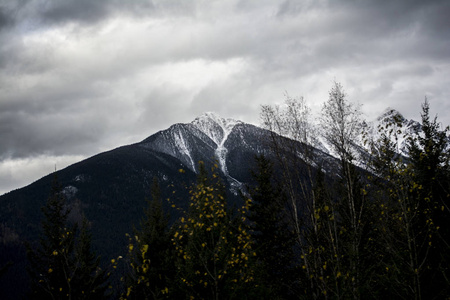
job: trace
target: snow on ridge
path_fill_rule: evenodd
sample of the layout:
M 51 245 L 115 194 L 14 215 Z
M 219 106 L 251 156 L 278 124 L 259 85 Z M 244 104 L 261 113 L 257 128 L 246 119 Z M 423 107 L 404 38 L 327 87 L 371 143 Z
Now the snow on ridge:
M 392 121 L 396 118 L 400 121 L 402 122 L 407 119 L 405 119 L 405 118 L 400 112 L 393 108 L 389 107 L 387 107 L 376 119 L 377 122 L 380 122 L 387 119 L 392 119 Z
M 229 118 L 223 118 L 213 112 L 206 112 L 195 119 L 192 123 L 194 126 L 204 133 L 209 137 L 219 146 L 225 142 L 227 137 L 231 132 L 235 125 L 243 123 L 240 121 Z
M 79 190 L 75 187 L 70 185 L 63 188 L 62 192 L 66 198 L 70 198 L 69 199 L 73 197 L 78 191 Z
M 217 145 L 216 151 L 215 152 L 221 169 L 226 176 L 228 176 L 228 172 L 226 164 L 226 158 L 228 150 L 224 146 L 225 143 L 229 135 L 236 124 L 242 123 L 242 122 L 229 118 L 225 119 L 216 114 L 212 112 L 207 112 L 202 115 L 196 118 L 192 123 L 196 127 L 210 137 Z
M 375 141 L 380 138 L 381 134 L 379 127 L 384 128 L 381 130 L 387 130 L 388 128 L 392 129 L 391 134 L 391 140 L 396 146 L 396 152 L 405 156 L 409 156 L 407 147 L 408 143 L 407 138 L 409 136 L 415 136 L 420 135 L 422 131 L 420 122 L 416 121 L 412 119 L 406 119 L 400 112 L 395 109 L 389 107 L 384 110 L 384 112 L 373 121 L 367 123 L 367 128 L 370 135 L 370 139 Z
M 206 112 L 200 116 L 195 119 L 192 123 L 193 125 L 212 139 L 216 143 L 217 147 L 215 151 L 216 158 L 218 159 L 219 166 L 221 170 L 228 179 L 232 186 L 239 187 L 243 184 L 231 176 L 229 174 L 226 163 L 226 158 L 228 153 L 228 149 L 224 145 L 228 137 L 232 131 L 234 127 L 238 124 L 243 124 L 243 122 L 229 118 L 223 118 L 213 112 Z
M 196 171 L 194 160 L 193 160 L 189 150 L 186 142 L 184 138 L 182 133 L 179 131 L 173 133 L 174 141 L 176 146 L 182 154 L 186 155 L 189 159 L 193 171 Z

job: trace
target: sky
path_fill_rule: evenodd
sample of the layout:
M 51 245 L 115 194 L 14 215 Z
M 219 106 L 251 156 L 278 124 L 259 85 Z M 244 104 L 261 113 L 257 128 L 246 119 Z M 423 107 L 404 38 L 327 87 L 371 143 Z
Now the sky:
M 223 116 L 258 125 L 261 105 L 283 104 L 287 93 L 292 97 L 303 96 L 315 115 L 319 113 L 334 82 L 341 82 L 349 101 L 360 104 L 366 120 L 374 119 L 388 107 L 396 108 L 407 118 L 420 119 L 421 104 L 427 96 L 432 112 L 444 126 L 450 123 L 450 1 L 414 0 L 309 0 L 289 1 L 253 0 L 128 0 L 0 0 L 0 194 L 25 186 L 47 174 L 98 153 L 139 141 L 175 123 L 187 123 L 204 112 L 211 111 Z

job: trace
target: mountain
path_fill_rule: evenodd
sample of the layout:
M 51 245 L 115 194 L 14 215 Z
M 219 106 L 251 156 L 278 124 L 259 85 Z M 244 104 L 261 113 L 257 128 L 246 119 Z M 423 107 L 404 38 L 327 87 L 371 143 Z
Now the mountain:
M 231 161 L 229 154 L 234 151 L 248 151 L 247 147 L 249 142 L 253 145 L 250 150 L 253 154 L 263 152 L 264 148 L 259 143 L 255 143 L 255 139 L 262 139 L 265 134 L 265 131 L 255 126 L 231 119 L 225 119 L 218 116 L 213 113 L 206 113 L 188 124 L 176 124 L 172 126 L 167 130 L 162 131 L 142 141 L 139 145 L 143 147 L 167 154 L 178 159 L 191 171 L 197 172 L 197 165 L 200 160 L 212 164 L 217 163 L 222 174 L 231 186 L 235 195 L 242 185 L 244 178 L 236 179 L 234 172 L 230 173 L 229 166 L 234 170 L 233 165 L 239 161 Z
M 301 171 L 306 165 L 302 156 L 302 144 L 259 127 L 236 120 L 223 118 L 213 113 L 206 113 L 187 124 L 175 124 L 165 130 L 160 131 L 137 143 L 117 148 L 86 159 L 57 172 L 57 176 L 72 210 L 69 220 L 79 223 L 84 215 L 89 220 L 93 237 L 93 246 L 105 261 L 126 253 L 125 249 L 127 241 L 124 234 L 133 232 L 133 226 L 139 227 L 139 222 L 143 215 L 143 210 L 146 206 L 146 198 L 150 198 L 150 187 L 154 176 L 159 179 L 163 199 L 171 199 L 164 202 L 165 209 L 171 211 L 173 222 L 178 216 L 178 210 L 171 209 L 172 204 L 181 209 L 185 209 L 189 198 L 188 188 L 196 181 L 199 161 L 203 161 L 208 171 L 216 165 L 226 187 L 230 204 L 241 202 L 241 192 L 245 194 L 247 185 L 252 183 L 251 171 L 255 165 L 255 154 L 263 154 L 274 160 L 277 154 L 282 158 L 294 156 L 296 163 L 287 167 Z M 0 298 L 4 299 L 12 289 L 17 287 L 17 282 L 26 282 L 27 278 L 23 271 L 26 262 L 23 241 L 36 242 L 40 234 L 40 227 L 42 215 L 40 209 L 46 202 L 55 174 L 50 174 L 25 187 L 0 196 L 0 268 L 10 260 L 15 263 L 0 282 Z M 389 109 L 372 124 L 366 124 L 372 139 L 377 137 L 376 126 L 390 120 L 400 120 L 404 130 L 420 134 L 420 123 L 404 119 L 396 110 Z M 321 167 L 327 174 L 334 174 L 338 164 L 325 140 L 317 138 L 322 143 L 313 149 L 316 159 L 313 164 L 313 168 Z M 270 139 L 275 139 L 285 147 L 276 154 L 269 143 Z M 366 149 L 355 145 L 361 156 L 368 155 Z M 357 165 L 363 166 L 362 159 Z
M 275 155 L 268 142 L 273 133 L 259 127 L 236 120 L 223 118 L 213 113 L 206 113 L 187 124 L 175 124 L 165 130 L 160 131 L 135 144 L 125 146 L 96 155 L 57 172 L 58 179 L 64 188 L 64 192 L 74 207 L 73 219 L 78 219 L 83 212 L 94 223 L 110 224 L 122 220 L 121 213 L 124 209 L 133 216 L 132 223 L 136 224 L 141 215 L 141 211 L 145 204 L 145 197 L 149 197 L 151 183 L 154 176 L 160 179 L 164 197 L 173 197 L 173 191 L 177 196 L 172 201 L 183 203 L 187 195 L 186 187 L 195 182 L 198 162 L 202 161 L 209 167 L 217 165 L 231 195 L 237 196 L 251 180 L 251 172 L 254 155 L 263 153 L 270 157 Z M 50 174 L 24 188 L 13 191 L 0 197 L 0 223 L 5 232 L 9 232 L 20 239 L 34 237 L 39 233 L 40 207 L 44 205 L 49 193 L 54 174 Z M 376 125 L 389 119 L 400 119 L 407 132 L 420 132 L 420 123 L 405 119 L 399 112 L 388 108 L 370 127 L 371 134 L 376 138 Z M 335 167 L 335 161 L 332 157 L 331 147 L 321 138 L 321 143 L 317 145 L 316 155 L 321 159 L 316 163 L 330 173 Z M 129 232 L 131 227 L 130 221 L 124 219 L 120 233 Z M 301 148 L 300 143 L 276 136 Z M 103 238 L 97 233 L 98 240 Z M 405 146 L 402 140 L 402 152 Z
M 137 225 L 146 204 L 144 199 L 150 195 L 150 187 L 153 177 L 159 178 L 163 194 L 182 206 L 188 196 L 187 187 L 195 181 L 198 161 L 204 161 L 208 168 L 218 162 L 222 177 L 234 187 L 233 193 L 237 193 L 237 190 L 249 176 L 249 172 L 237 172 L 237 168 L 233 164 L 244 165 L 237 157 L 243 157 L 251 149 L 257 149 L 247 155 L 250 156 L 262 151 L 258 138 L 265 134 L 263 129 L 237 121 L 221 118 L 209 112 L 188 124 L 176 124 L 165 130 L 159 132 L 138 143 L 121 147 L 96 155 L 57 172 L 57 176 L 70 205 L 73 206 L 72 218 L 76 221 L 84 214 L 91 220 L 94 236 L 98 242 L 104 244 L 115 236 L 116 238 L 132 230 L 132 224 Z M 0 221 L 2 232 L 6 232 L 20 240 L 32 240 L 39 235 L 41 214 L 40 209 L 44 204 L 49 194 L 54 175 L 50 174 L 24 188 L 13 191 L 0 197 Z M 248 148 L 248 143 L 253 144 L 252 148 Z
M 181 209 L 185 208 L 189 198 L 188 187 L 195 182 L 199 161 L 203 161 L 209 171 L 215 164 L 225 184 L 230 204 L 242 201 L 240 194 L 245 191 L 245 186 L 252 182 L 251 170 L 254 166 L 254 155 L 263 153 L 272 159 L 275 155 L 267 142 L 272 133 L 264 129 L 235 120 L 222 118 L 213 113 L 207 113 L 186 124 L 177 124 L 156 133 L 140 142 L 122 147 L 96 155 L 57 172 L 57 178 L 72 210 L 69 220 L 79 223 L 84 215 L 89 220 L 93 237 L 93 247 L 107 261 L 120 255 L 124 255 L 127 241 L 124 234 L 133 232 L 133 226 L 139 227 L 139 222 L 143 215 L 143 210 L 146 206 L 146 198 L 150 198 L 150 188 L 153 178 L 157 177 L 160 182 L 163 199 L 171 199 L 163 204 L 168 211 L 173 204 Z M 0 196 L 0 244 L 2 248 L 0 259 L 0 267 L 4 266 L 10 259 L 16 264 L 8 270 L 8 274 L 0 284 L 0 289 L 7 295 L 11 289 L 17 287 L 17 282 L 26 282 L 27 278 L 23 271 L 25 263 L 25 252 L 22 245 L 23 241 L 36 242 L 40 234 L 42 214 L 40 208 L 46 203 L 55 174 L 50 174 L 25 187 Z M 171 210 L 173 221 L 178 217 L 177 210 Z
M 381 132 L 384 132 L 386 128 L 391 134 L 390 139 L 397 147 L 396 152 L 404 157 L 408 157 L 408 138 L 414 138 L 423 136 L 422 124 L 417 121 L 405 118 L 400 112 L 392 108 L 388 107 L 376 118 L 372 121 L 366 122 L 365 120 L 361 125 L 361 130 L 363 133 L 358 140 L 353 143 L 352 148 L 355 159 L 354 163 L 365 170 L 367 167 L 367 163 L 370 159 L 370 151 L 369 146 L 371 141 L 377 141 L 381 136 Z M 315 141 L 316 142 L 314 146 L 330 156 L 338 157 L 334 151 L 332 145 L 323 137 L 324 135 L 320 127 L 309 125 L 319 134 Z M 448 137 L 448 141 L 450 142 L 450 137 Z
M 407 143 L 406 136 L 414 137 L 423 134 L 422 125 L 418 122 L 414 120 L 409 120 L 404 117 L 401 113 L 396 110 L 392 108 L 388 108 L 371 124 L 373 129 L 373 137 L 376 138 L 380 136 L 377 130 L 380 127 L 386 126 L 386 124 L 395 125 L 395 127 L 398 131 L 395 133 L 394 131 L 394 136 L 397 140 L 398 147 L 397 152 L 405 156 L 408 156 Z

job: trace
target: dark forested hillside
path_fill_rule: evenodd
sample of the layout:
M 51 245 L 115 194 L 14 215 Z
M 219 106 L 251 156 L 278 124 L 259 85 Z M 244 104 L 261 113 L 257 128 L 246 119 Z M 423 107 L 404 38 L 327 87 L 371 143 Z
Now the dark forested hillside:
M 145 199 L 149 197 L 152 178 L 156 176 L 161 179 L 162 192 L 166 197 L 172 194 L 173 189 L 180 193 L 172 197 L 173 201 L 181 200 L 188 194 L 183 187 L 189 185 L 195 178 L 195 174 L 187 168 L 179 161 L 168 155 L 133 145 L 119 148 L 93 157 L 57 172 L 58 179 L 63 187 L 63 192 L 68 200 L 68 204 L 72 209 L 69 220 L 77 223 L 81 222 L 83 214 L 89 221 L 93 236 L 93 246 L 105 258 L 116 256 L 124 248 L 126 241 L 124 237 L 126 232 L 132 232 L 132 228 L 143 215 L 143 209 L 145 205 Z M 49 195 L 53 175 L 48 175 L 27 187 L 9 193 L 1 197 L 0 203 L 1 207 L 0 213 L 1 223 L 5 231 L 15 236 L 17 241 L 35 241 L 40 233 L 40 224 L 42 217 L 41 209 Z M 18 259 L 20 263 L 11 266 L 9 271 L 14 272 L 15 267 L 23 267 L 23 263 L 19 260 L 24 258 L 24 251 L 20 250 L 21 255 L 14 259 Z M 11 288 L 18 290 L 17 281 L 12 285 L 6 286 L 1 291 L 11 291 Z M 2 265 L 8 261 L 9 257 L 2 257 Z M 180 174 L 179 169 L 186 169 L 185 173 Z M 7 240 L 4 246 L 9 247 Z M 17 248 L 22 244 L 16 243 Z

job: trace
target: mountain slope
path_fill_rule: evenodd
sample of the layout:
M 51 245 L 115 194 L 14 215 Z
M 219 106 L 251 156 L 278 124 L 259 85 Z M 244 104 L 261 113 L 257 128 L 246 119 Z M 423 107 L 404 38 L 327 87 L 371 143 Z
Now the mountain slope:
M 203 161 L 209 167 L 217 164 L 220 172 L 232 194 L 237 194 L 244 184 L 251 181 L 251 170 L 255 154 L 263 153 L 270 157 L 275 155 L 268 142 L 273 134 L 261 128 L 235 120 L 222 118 L 213 113 L 207 113 L 186 124 L 176 124 L 165 130 L 156 133 L 138 143 L 118 148 L 95 156 L 58 171 L 58 177 L 69 199 L 74 199 L 80 203 L 79 209 L 95 222 L 107 222 L 101 214 L 107 211 L 119 211 L 123 209 L 136 214 L 132 220 L 136 224 L 140 211 L 145 204 L 144 198 L 149 195 L 150 183 L 155 176 L 160 179 L 166 197 L 172 195 L 171 189 L 182 190 L 187 185 L 195 181 L 198 161 Z M 0 197 L 0 224 L 21 238 L 35 236 L 38 232 L 40 216 L 39 208 L 44 204 L 49 192 L 53 175 L 49 175 L 24 188 L 6 194 Z M 389 109 L 377 119 L 378 123 L 391 119 L 400 120 L 408 133 L 420 131 L 420 123 L 404 119 L 396 110 Z M 315 163 L 329 172 L 336 168 L 336 161 L 325 152 L 316 149 L 315 154 L 319 159 Z M 302 147 L 300 143 L 276 136 L 280 140 L 285 140 L 296 144 L 298 148 Z M 372 129 L 372 135 L 376 139 L 376 131 Z M 327 152 L 327 145 L 322 145 L 323 150 Z M 186 173 L 180 174 L 179 169 L 184 169 Z M 402 140 L 402 152 L 405 146 Z M 124 226 L 127 230 L 131 226 Z M 371 128 L 376 128 L 376 123 Z
M 231 119 L 222 118 L 213 113 L 207 113 L 196 118 L 193 122 L 186 124 L 176 124 L 165 130 L 159 132 L 146 139 L 136 145 L 164 153 L 177 158 L 193 172 L 197 172 L 197 165 L 200 160 L 210 165 L 217 164 L 222 174 L 230 186 L 235 195 L 242 186 L 243 182 L 247 181 L 251 177 L 249 172 L 242 172 L 242 166 L 251 163 L 253 156 L 258 153 L 265 152 L 269 153 L 270 149 L 266 144 L 265 148 L 261 142 L 269 135 L 267 131 L 255 126 Z
M 80 222 L 84 214 L 89 221 L 93 237 L 93 249 L 101 255 L 105 263 L 114 257 L 125 254 L 126 241 L 125 233 L 133 233 L 133 226 L 138 226 L 146 204 L 145 198 L 150 196 L 150 185 L 154 176 L 160 177 L 162 192 L 166 197 L 171 196 L 172 201 L 181 206 L 189 195 L 183 186 L 188 186 L 195 181 L 196 175 L 177 159 L 166 154 L 130 144 L 92 157 L 57 172 L 58 181 L 64 186 L 63 191 L 68 199 L 67 203 L 72 209 L 69 219 L 73 222 Z M 46 202 L 54 175 L 51 174 L 26 187 L 0 196 L 0 223 L 1 227 L 0 238 L 0 268 L 10 261 L 14 262 L 0 281 L 0 299 L 20 299 L 28 287 L 25 269 L 26 260 L 23 245 L 24 241 L 35 243 L 40 235 L 42 214 L 40 209 Z M 178 173 L 178 169 L 186 169 L 183 174 Z M 172 190 L 177 190 L 177 195 L 172 194 Z
M 281 137 L 261 128 L 235 120 L 222 118 L 212 113 L 207 113 L 186 124 L 176 124 L 165 130 L 156 133 L 138 143 L 122 147 L 96 155 L 57 172 L 57 176 L 72 210 L 70 217 L 71 222 L 80 222 L 83 215 L 89 219 L 93 236 L 93 248 L 101 254 L 105 262 L 120 255 L 124 255 L 127 241 L 124 234 L 133 232 L 133 226 L 138 226 L 143 214 L 153 177 L 157 177 L 160 182 L 163 199 L 169 198 L 171 203 L 164 201 L 165 210 L 171 210 L 173 220 L 177 218 L 179 211 L 171 209 L 172 204 L 185 209 L 189 198 L 188 187 L 195 182 L 198 162 L 203 161 L 209 171 L 215 164 L 226 186 L 229 202 L 233 204 L 242 200 L 239 191 L 245 191 L 245 185 L 252 182 L 251 170 L 255 167 L 254 155 L 263 153 L 270 158 L 276 157 L 268 142 L 271 137 L 295 144 L 298 149 L 302 147 L 300 143 Z M 17 262 L 5 277 L 9 280 L 0 282 L 0 298 L 4 299 L 12 293 L 16 298 L 21 296 L 14 293 L 23 289 L 19 282 L 26 282 L 26 276 L 23 272 L 25 260 L 22 242 L 27 241 L 34 243 L 42 232 L 40 224 L 42 216 L 40 209 L 46 202 L 54 175 L 50 174 L 25 187 L 0 196 L 0 242 L 3 254 L 0 258 L 0 267 L 10 260 Z M 334 158 L 316 149 L 331 174 Z M 302 168 L 305 163 L 291 167 Z

